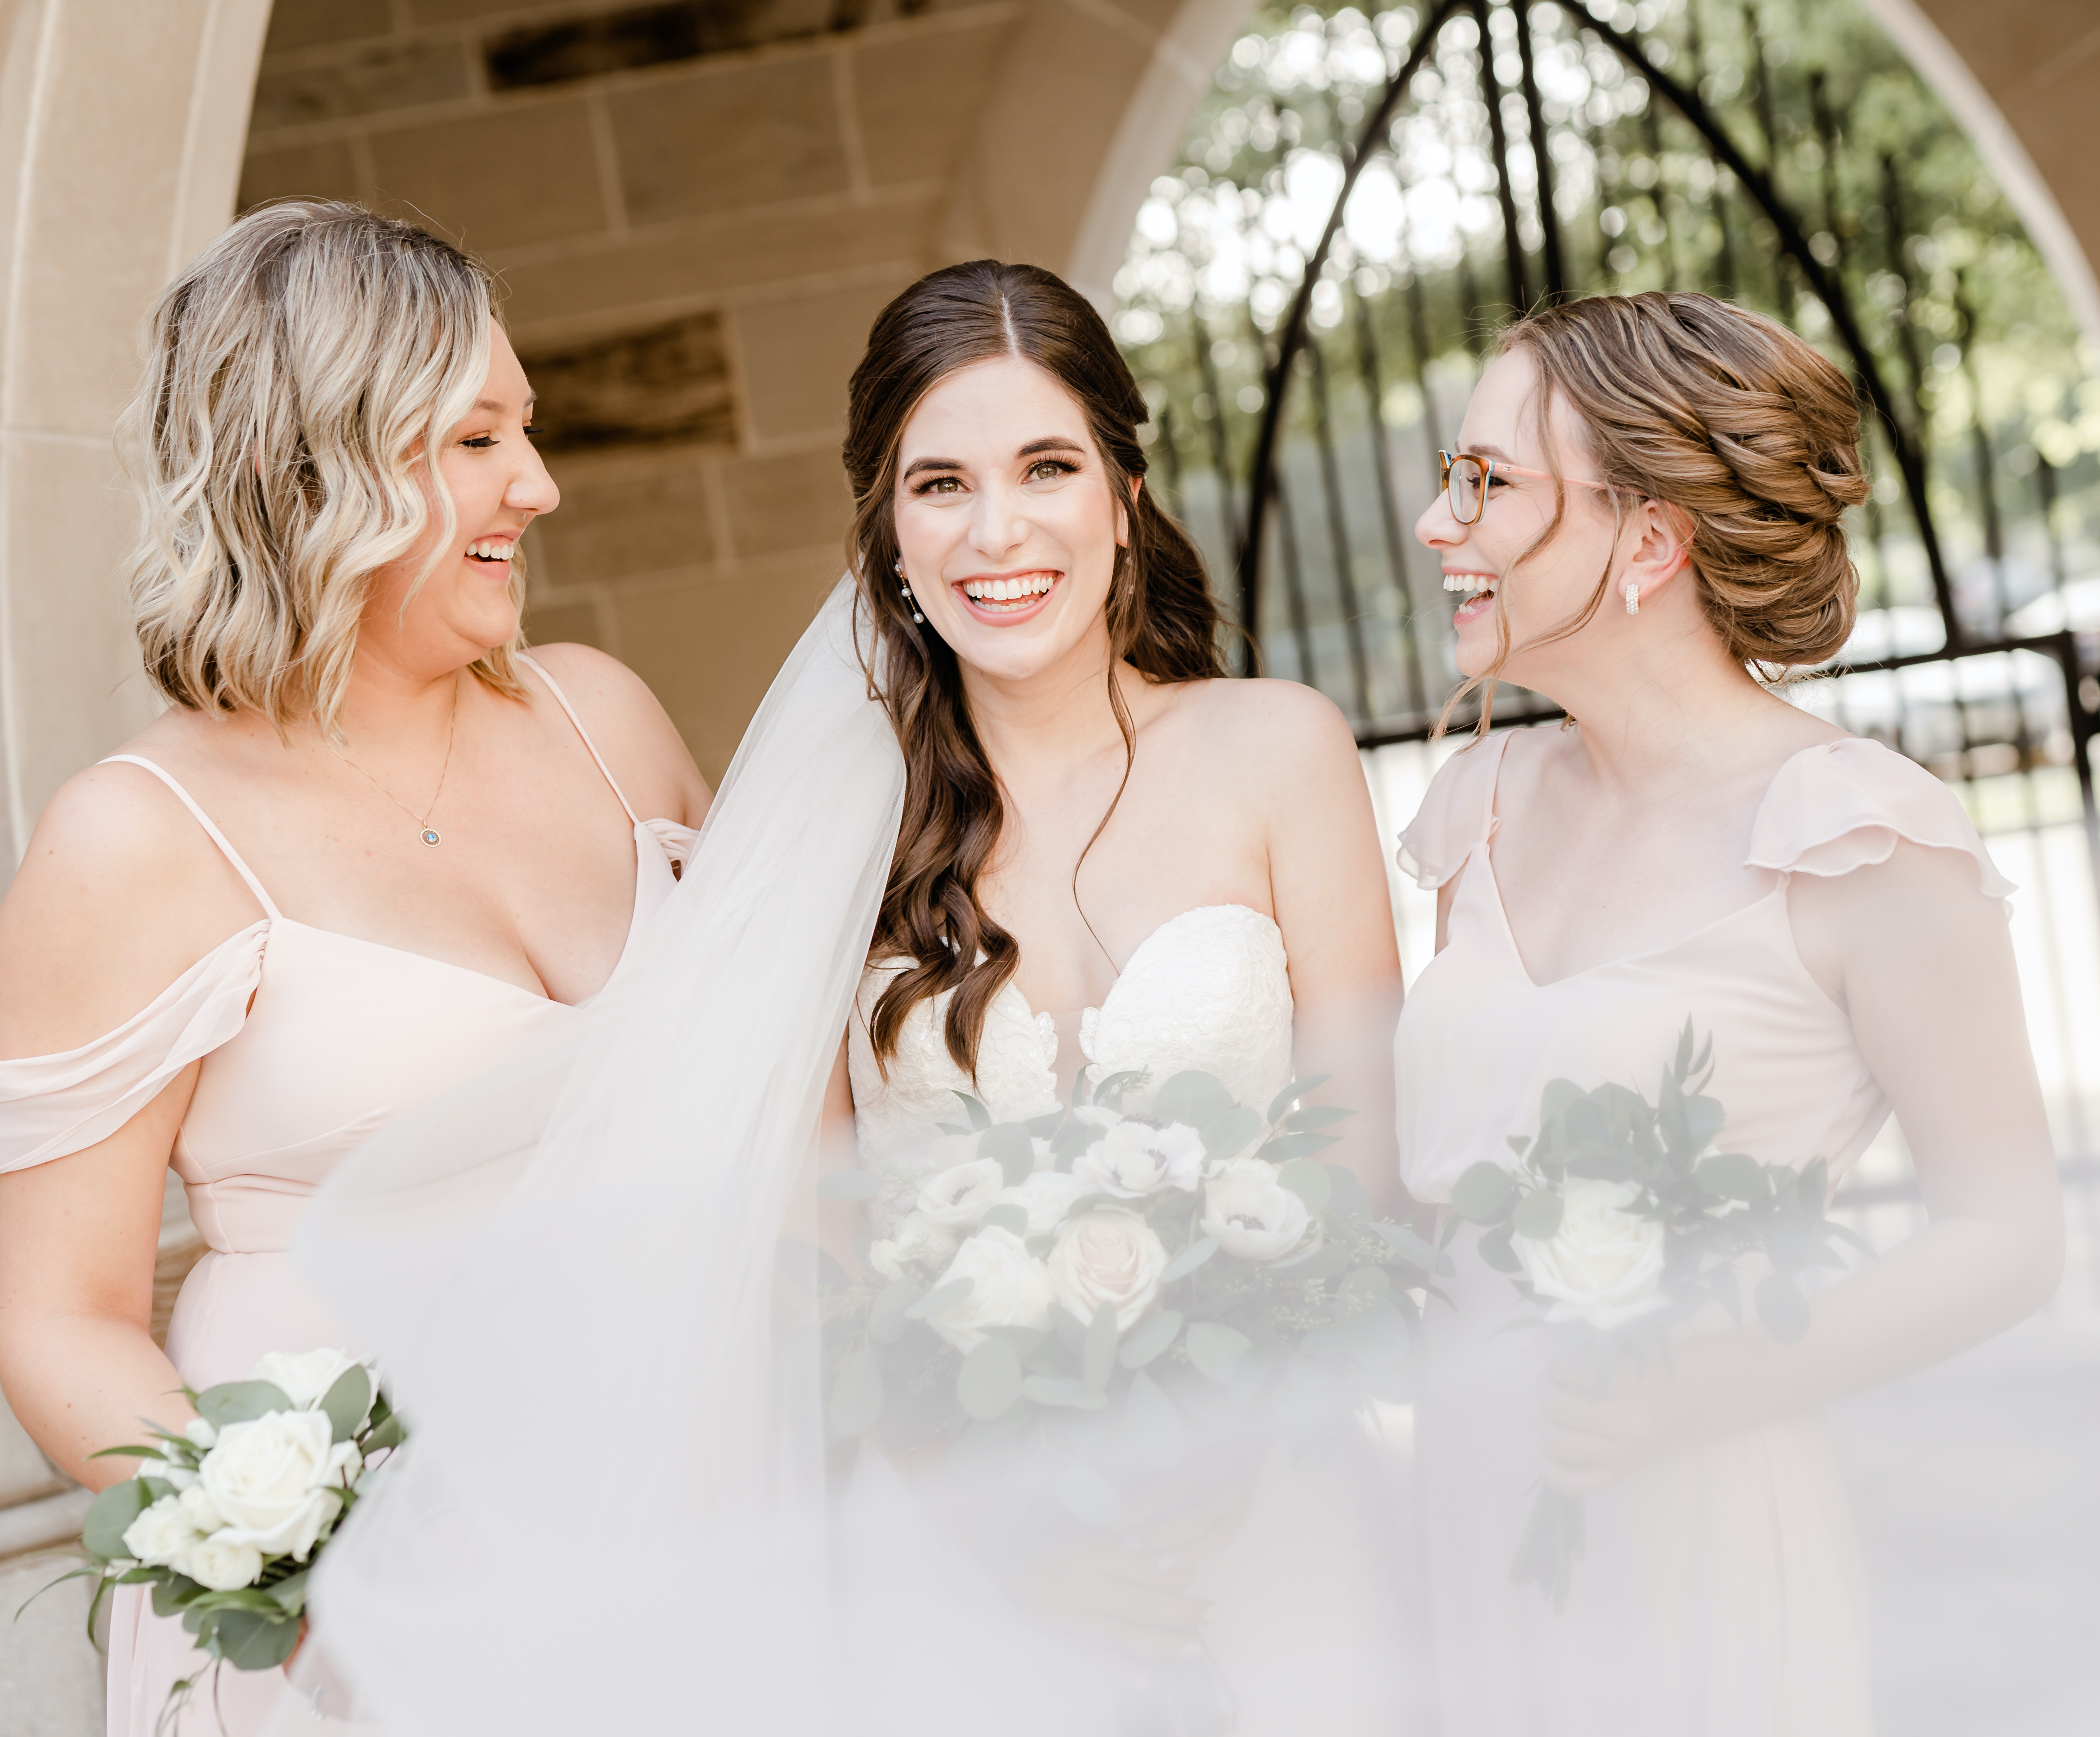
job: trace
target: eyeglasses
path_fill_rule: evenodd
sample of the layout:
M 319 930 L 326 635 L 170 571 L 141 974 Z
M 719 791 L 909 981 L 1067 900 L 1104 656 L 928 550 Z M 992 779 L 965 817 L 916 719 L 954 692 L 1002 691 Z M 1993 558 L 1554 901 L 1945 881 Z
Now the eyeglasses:
M 1470 526 L 1478 522 L 1484 511 L 1490 479 L 1497 474 L 1553 481 L 1553 474 L 1462 453 L 1439 451 L 1443 489 L 1454 518 L 1461 525 Z M 1572 486 L 1587 487 L 1614 492 L 1635 492 L 1596 479 L 1562 478 L 1558 480 Z

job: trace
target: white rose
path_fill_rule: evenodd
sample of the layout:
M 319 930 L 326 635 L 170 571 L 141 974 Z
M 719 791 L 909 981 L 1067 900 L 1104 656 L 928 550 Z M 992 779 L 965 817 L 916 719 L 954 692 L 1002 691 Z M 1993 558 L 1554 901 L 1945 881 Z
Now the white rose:
M 1012 1325 L 1040 1330 L 1048 1327 L 1052 1296 L 1050 1280 L 1042 1263 L 1030 1255 L 1022 1240 L 1002 1227 L 982 1230 L 964 1242 L 935 1285 L 936 1290 L 958 1280 L 970 1280 L 973 1289 L 966 1297 L 928 1318 L 929 1325 L 957 1348 L 967 1353 L 983 1341 L 990 1327 Z
M 184 1427 L 183 1433 L 188 1440 L 201 1449 L 208 1450 L 216 1444 L 217 1434 L 215 1428 L 201 1416 L 192 1419 Z
M 1114 1305 L 1118 1332 L 1127 1331 L 1157 1304 L 1161 1274 L 1169 1261 L 1163 1243 L 1144 1220 L 1123 1210 L 1092 1211 L 1068 1221 L 1060 1232 L 1048 1260 L 1048 1276 L 1058 1303 L 1081 1322 L 1090 1322 L 1101 1303 Z
M 996 1159 L 982 1158 L 950 1167 L 929 1178 L 920 1187 L 916 1202 L 918 1211 L 933 1224 L 954 1232 L 974 1227 L 998 1198 L 1005 1184 L 1003 1168 Z
M 231 1542 L 223 1536 L 200 1541 L 181 1553 L 172 1563 L 176 1572 L 214 1591 L 230 1591 L 254 1585 L 263 1568 L 262 1551 L 252 1545 Z
M 1302 1197 L 1278 1182 L 1277 1167 L 1259 1158 L 1243 1158 L 1228 1164 L 1207 1185 L 1201 1231 L 1215 1238 L 1222 1251 L 1234 1257 L 1262 1262 L 1273 1261 L 1295 1250 L 1312 1228 L 1316 1246 L 1319 1232 Z
M 338 1349 L 323 1348 L 298 1353 L 271 1352 L 258 1360 L 249 1378 L 270 1383 L 284 1393 L 294 1409 L 308 1411 L 318 1407 L 339 1378 L 361 1362 Z
M 1562 1186 L 1563 1219 L 1555 1236 L 1545 1241 L 1518 1235 L 1512 1239 L 1512 1249 L 1538 1294 L 1555 1301 L 1546 1318 L 1551 1321 L 1584 1320 L 1599 1328 L 1609 1328 L 1661 1306 L 1658 1289 L 1665 1260 L 1665 1229 L 1660 1220 L 1636 1215 L 1626 1210 L 1640 1193 L 1637 1184 L 1572 1178 Z
M 252 1546 L 269 1554 L 307 1558 L 321 1528 L 339 1512 L 344 1475 L 358 1457 L 354 1444 L 332 1444 L 330 1422 L 324 1413 L 305 1411 L 269 1413 L 255 1420 L 227 1424 L 199 1468 L 201 1488 L 227 1522 L 218 1541 Z
M 192 1524 L 183 1511 L 182 1497 L 167 1495 L 142 1511 L 125 1531 L 122 1539 L 125 1550 L 139 1563 L 156 1567 L 168 1565 L 183 1552 L 201 1541 L 203 1530 Z
M 1137 1198 L 1171 1188 L 1193 1191 L 1200 1182 L 1205 1151 L 1197 1131 L 1180 1123 L 1158 1126 L 1136 1118 L 1125 1118 L 1112 1126 L 1074 1162 L 1073 1173 L 1091 1184 L 1095 1192 L 1105 1192 L 1123 1198 Z
M 953 1257 L 957 1241 L 947 1229 L 915 1211 L 903 1219 L 893 1237 L 871 1242 L 868 1252 L 869 1265 L 884 1277 L 893 1280 L 905 1277 L 907 1266 L 939 1267 Z
M 1034 1173 L 1020 1185 L 1004 1190 L 999 1197 L 1000 1204 L 1019 1205 L 1027 1215 L 1027 1236 L 1047 1235 L 1060 1223 L 1079 1199 L 1100 1190 L 1097 1187 L 1074 1175 L 1043 1169 Z
M 193 1483 L 192 1486 L 183 1490 L 179 1498 L 183 1518 L 201 1534 L 210 1534 L 216 1532 L 226 1523 L 225 1518 L 201 1486 Z

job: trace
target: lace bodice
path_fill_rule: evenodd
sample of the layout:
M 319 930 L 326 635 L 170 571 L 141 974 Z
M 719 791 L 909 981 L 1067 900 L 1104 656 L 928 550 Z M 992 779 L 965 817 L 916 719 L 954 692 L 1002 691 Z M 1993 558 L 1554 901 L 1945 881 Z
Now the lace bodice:
M 1178 1072 L 1195 1068 L 1216 1075 L 1239 1101 L 1263 1109 L 1291 1078 L 1292 1003 L 1282 933 L 1272 918 L 1242 905 L 1193 908 L 1161 924 L 1136 950 L 1100 1006 L 1083 1012 L 1079 1038 L 1090 1082 L 1123 1071 L 1146 1069 L 1150 1080 L 1126 1096 L 1126 1109 L 1141 1114 L 1149 1090 Z M 878 1233 L 885 1234 L 914 1197 L 935 1125 L 961 1119 L 955 1091 L 972 1092 L 998 1121 L 1019 1120 L 1057 1108 L 1058 1032 L 1051 1015 L 1035 1012 L 1011 981 L 989 1007 L 973 1082 L 950 1057 L 942 1031 L 950 998 L 946 994 L 915 1006 L 886 1069 L 877 1068 L 867 1025 L 876 1001 L 903 965 L 895 960 L 871 964 L 863 976 L 849 1038 L 849 1063 L 861 1162 L 883 1184 L 871 1209 Z

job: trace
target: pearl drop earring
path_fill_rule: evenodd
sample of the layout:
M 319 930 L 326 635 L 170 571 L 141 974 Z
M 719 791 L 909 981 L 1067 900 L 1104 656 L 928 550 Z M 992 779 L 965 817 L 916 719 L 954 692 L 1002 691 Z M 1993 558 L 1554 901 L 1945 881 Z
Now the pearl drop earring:
M 912 620 L 917 624 L 923 624 L 924 619 L 916 604 L 908 581 L 901 585 L 902 596 L 912 605 Z M 905 565 L 903 558 L 900 553 L 895 562 L 895 570 L 901 580 L 905 576 Z
M 1639 590 L 1637 582 L 1629 580 L 1623 589 L 1626 612 L 1630 616 L 1639 614 Z

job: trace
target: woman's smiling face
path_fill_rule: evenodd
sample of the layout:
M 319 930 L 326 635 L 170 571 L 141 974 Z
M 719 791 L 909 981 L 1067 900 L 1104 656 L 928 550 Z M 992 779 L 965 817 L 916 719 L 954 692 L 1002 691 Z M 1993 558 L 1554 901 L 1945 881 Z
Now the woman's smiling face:
M 1117 500 L 1079 403 L 1043 368 L 1018 357 L 1002 357 L 960 369 L 930 389 L 911 415 L 900 439 L 893 507 L 904 575 L 929 626 L 968 667 L 998 679 L 1021 680 L 1053 667 L 1091 641 L 1106 655 L 1105 608 L 1120 545 L 1128 538 L 1127 510 Z
M 1628 498 L 1593 487 L 1568 487 L 1561 526 L 1547 543 L 1526 555 L 1553 522 L 1555 489 L 1551 479 L 1504 474 L 1504 465 L 1542 472 L 1552 468 L 1539 432 L 1536 400 L 1541 385 L 1537 366 L 1520 346 L 1503 355 L 1485 372 L 1469 402 L 1458 447 L 1462 452 L 1498 461 L 1480 516 L 1471 526 L 1459 523 L 1442 493 L 1416 522 L 1417 539 L 1439 554 L 1447 585 L 1467 593 L 1454 614 L 1457 666 L 1468 678 L 1486 673 L 1502 655 L 1503 623 L 1513 654 L 1502 672 L 1507 679 L 1528 685 L 1526 648 L 1571 625 L 1590 607 L 1602 575 L 1617 558 L 1621 512 Z M 1595 467 L 1574 412 L 1556 397 L 1548 408 L 1551 440 L 1565 478 L 1595 478 Z

